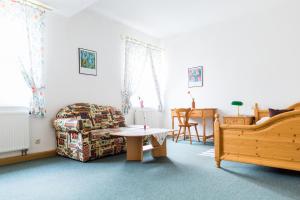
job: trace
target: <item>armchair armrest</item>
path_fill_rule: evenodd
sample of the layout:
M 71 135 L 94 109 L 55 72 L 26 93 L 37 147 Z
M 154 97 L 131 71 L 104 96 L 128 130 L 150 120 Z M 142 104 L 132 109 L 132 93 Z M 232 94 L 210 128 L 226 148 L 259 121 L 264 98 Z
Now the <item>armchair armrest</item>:
M 73 132 L 80 132 L 83 130 L 91 130 L 92 128 L 92 123 L 90 119 L 83 119 L 65 118 L 59 118 L 61 119 L 56 119 L 53 121 L 53 125 L 56 131 Z

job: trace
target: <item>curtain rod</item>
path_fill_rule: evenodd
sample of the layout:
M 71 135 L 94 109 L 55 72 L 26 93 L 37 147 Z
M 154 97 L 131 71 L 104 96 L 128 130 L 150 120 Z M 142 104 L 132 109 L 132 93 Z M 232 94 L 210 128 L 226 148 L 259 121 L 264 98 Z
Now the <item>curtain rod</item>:
M 131 36 L 121 35 L 121 39 L 124 40 L 131 41 L 144 46 L 150 48 L 155 49 L 153 50 L 157 50 L 164 51 L 164 49 L 155 45 L 148 43 L 145 42 L 137 39 L 135 38 L 129 37 Z
M 43 9 L 48 11 L 52 11 L 53 9 L 53 8 L 47 5 L 36 0 L 14 0 L 15 2 L 28 5 L 31 6 L 35 6 Z

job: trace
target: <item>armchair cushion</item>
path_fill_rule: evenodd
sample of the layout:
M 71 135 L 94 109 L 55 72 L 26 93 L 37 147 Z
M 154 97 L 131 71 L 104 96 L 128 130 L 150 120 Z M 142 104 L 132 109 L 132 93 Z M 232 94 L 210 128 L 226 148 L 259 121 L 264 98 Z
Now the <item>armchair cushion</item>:
M 108 128 L 113 128 L 115 127 L 113 121 L 112 116 L 110 112 L 110 110 L 108 106 L 102 106 L 94 105 L 95 104 L 91 105 L 91 116 L 93 121 L 93 125 L 94 125 L 93 129 Z
M 125 119 L 121 111 L 116 109 L 112 107 L 110 108 L 110 112 L 112 116 L 113 122 L 115 127 L 124 127 L 126 126 L 125 121 Z

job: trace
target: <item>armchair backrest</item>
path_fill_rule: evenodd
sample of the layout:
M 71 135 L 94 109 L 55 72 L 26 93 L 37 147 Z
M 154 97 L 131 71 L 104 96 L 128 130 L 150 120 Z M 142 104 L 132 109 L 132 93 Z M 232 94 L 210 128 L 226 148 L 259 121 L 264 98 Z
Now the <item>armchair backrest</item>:
M 71 118 L 80 120 L 81 119 L 90 120 L 92 124 L 92 129 L 106 128 L 110 128 L 121 127 L 125 126 L 125 119 L 121 111 L 113 107 L 109 106 L 105 106 L 93 104 L 85 103 L 77 103 L 65 107 L 61 109 L 60 110 L 57 114 L 56 117 L 57 119 L 62 118 Z

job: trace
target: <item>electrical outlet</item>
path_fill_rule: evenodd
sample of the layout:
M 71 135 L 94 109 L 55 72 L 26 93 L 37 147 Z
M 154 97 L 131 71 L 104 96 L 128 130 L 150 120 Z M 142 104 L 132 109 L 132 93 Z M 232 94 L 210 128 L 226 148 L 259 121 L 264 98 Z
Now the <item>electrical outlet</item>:
M 40 144 L 41 142 L 41 140 L 40 139 L 36 139 L 35 142 L 35 144 Z

